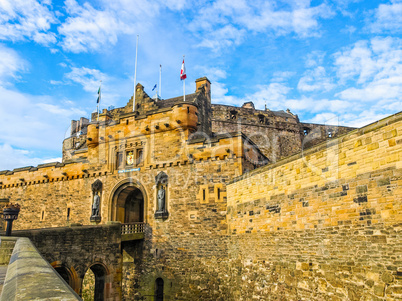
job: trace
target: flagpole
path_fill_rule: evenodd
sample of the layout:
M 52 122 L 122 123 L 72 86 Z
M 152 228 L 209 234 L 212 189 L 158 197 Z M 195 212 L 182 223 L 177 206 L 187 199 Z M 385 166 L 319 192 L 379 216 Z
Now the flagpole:
M 100 80 L 100 93 L 99 106 L 99 112 L 100 110 L 100 106 L 102 97 L 101 94 L 101 89 L 102 85 L 101 87 L 102 83 L 102 80 Z
M 185 103 L 185 77 L 183 80 L 183 97 Z M 183 63 L 184 61 L 184 57 L 185 57 L 183 54 Z
M 99 121 L 99 111 L 101 99 L 101 88 L 102 80 L 100 80 L 99 94 L 98 98 L 99 96 L 99 101 L 97 107 L 97 114 L 98 112 L 97 117 L 97 121 Z
M 162 89 L 161 83 L 161 79 L 162 65 L 160 65 L 159 81 L 159 97 L 162 99 L 161 93 Z
M 135 110 L 135 106 L 136 90 L 136 85 L 137 69 L 137 63 L 138 51 L 138 47 L 139 35 L 137 35 L 136 45 L 136 49 L 135 66 L 134 82 L 134 86 L 133 101 L 133 111 Z

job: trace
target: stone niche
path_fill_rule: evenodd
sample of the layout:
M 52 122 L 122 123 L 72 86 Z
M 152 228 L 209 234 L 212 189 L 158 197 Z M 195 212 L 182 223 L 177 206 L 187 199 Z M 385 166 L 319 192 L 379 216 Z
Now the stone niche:
M 168 213 L 167 209 L 168 199 L 168 177 L 166 173 L 162 172 L 161 172 L 155 177 L 156 197 L 156 204 L 155 219 L 167 219 L 169 214 Z
M 101 220 L 101 213 L 102 191 L 102 186 L 103 186 L 102 182 L 98 179 L 92 184 L 92 199 L 93 201 L 91 209 L 91 214 L 90 221 L 92 222 L 99 223 Z

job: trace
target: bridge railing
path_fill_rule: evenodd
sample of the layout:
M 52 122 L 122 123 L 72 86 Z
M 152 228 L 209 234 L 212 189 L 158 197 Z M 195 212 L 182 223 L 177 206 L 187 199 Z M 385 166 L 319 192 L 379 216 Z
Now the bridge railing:
M 123 235 L 127 234 L 131 234 L 144 233 L 144 223 L 140 222 L 135 222 L 137 223 L 126 223 L 121 225 L 121 234 Z

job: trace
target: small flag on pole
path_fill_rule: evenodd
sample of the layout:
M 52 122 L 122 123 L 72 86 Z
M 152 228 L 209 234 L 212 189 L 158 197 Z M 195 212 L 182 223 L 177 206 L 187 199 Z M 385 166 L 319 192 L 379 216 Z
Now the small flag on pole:
M 98 95 L 97 102 L 99 105 L 100 99 L 101 87 L 100 89 L 100 86 L 98 90 Z
M 156 89 L 157 85 L 156 83 L 152 90 L 153 91 Z
M 186 71 L 185 67 L 184 58 L 183 59 L 180 75 L 180 79 L 182 80 L 186 79 Z

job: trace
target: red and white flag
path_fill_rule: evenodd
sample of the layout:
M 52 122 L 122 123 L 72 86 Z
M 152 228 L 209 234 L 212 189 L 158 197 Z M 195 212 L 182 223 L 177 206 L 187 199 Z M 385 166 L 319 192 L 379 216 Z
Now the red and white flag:
M 184 58 L 183 60 L 180 74 L 180 79 L 182 80 L 186 79 L 186 71 L 185 67 Z

